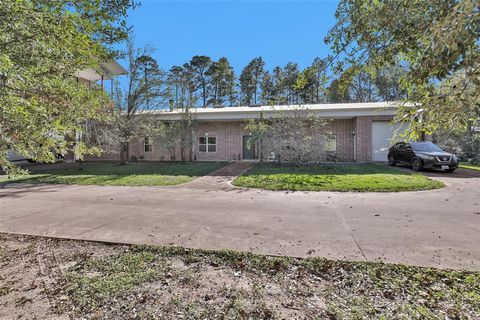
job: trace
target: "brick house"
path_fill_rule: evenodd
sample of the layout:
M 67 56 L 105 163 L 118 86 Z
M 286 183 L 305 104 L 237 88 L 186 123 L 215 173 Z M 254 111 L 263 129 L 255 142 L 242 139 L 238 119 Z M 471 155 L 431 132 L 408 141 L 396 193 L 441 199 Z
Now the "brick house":
M 319 134 L 318 141 L 320 147 L 328 148 L 329 153 L 334 154 L 339 161 L 353 162 L 386 161 L 388 149 L 391 143 L 392 137 L 398 126 L 390 123 L 395 113 L 397 108 L 394 104 L 385 102 L 376 103 L 319 104 L 311 105 L 302 105 L 302 107 L 310 110 L 312 114 L 328 121 L 329 132 L 328 137 Z M 267 119 L 280 110 L 292 110 L 299 106 L 257 106 L 253 107 L 232 107 L 195 109 L 196 129 L 194 135 L 193 156 L 194 160 L 203 161 L 258 160 L 258 153 L 245 147 L 249 134 L 245 129 L 245 122 L 249 119 L 262 118 Z M 139 137 L 131 141 L 129 153 L 131 158 L 149 161 L 171 161 L 171 155 L 160 143 L 159 139 L 152 137 Z M 183 114 L 180 110 L 156 112 L 159 119 L 166 121 L 180 120 Z M 99 160 L 115 160 L 119 158 L 117 154 L 104 154 Z M 178 153 L 175 158 L 182 159 Z M 269 157 L 268 153 L 264 154 L 264 158 Z

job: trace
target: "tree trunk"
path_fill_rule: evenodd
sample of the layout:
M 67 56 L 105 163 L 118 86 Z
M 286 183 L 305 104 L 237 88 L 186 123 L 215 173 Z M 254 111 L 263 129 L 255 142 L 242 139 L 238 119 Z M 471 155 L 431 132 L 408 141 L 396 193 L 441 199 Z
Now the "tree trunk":
M 206 108 L 206 85 L 204 82 L 202 85 L 202 89 L 203 103 L 203 107 Z
M 126 142 L 122 142 L 120 148 L 121 148 L 120 153 L 120 163 L 121 165 L 125 165 L 128 163 L 129 155 L 129 143 L 128 141 Z
M 259 141 L 258 147 L 259 149 L 259 158 L 260 164 L 263 164 L 263 139 L 262 137 Z
M 189 144 L 189 161 L 192 162 L 193 160 L 193 130 L 190 126 L 189 135 L 190 135 Z

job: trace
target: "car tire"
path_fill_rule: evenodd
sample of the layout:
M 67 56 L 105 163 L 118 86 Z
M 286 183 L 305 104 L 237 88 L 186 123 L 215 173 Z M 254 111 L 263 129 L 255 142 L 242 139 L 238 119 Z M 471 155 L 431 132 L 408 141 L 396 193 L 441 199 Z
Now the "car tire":
M 412 168 L 413 170 L 419 172 L 417 171 L 421 171 L 423 166 L 421 160 L 417 158 L 414 158 L 412 161 Z
M 455 167 L 454 169 L 448 169 L 444 171 L 448 173 L 453 173 L 455 171 Z
M 391 166 L 395 166 L 396 164 L 396 163 L 392 156 L 388 156 L 388 165 Z

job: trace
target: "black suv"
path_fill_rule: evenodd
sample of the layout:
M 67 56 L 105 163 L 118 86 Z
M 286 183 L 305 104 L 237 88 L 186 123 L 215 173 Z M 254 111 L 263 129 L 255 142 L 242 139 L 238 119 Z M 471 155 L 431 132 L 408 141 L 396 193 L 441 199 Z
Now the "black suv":
M 455 155 L 446 152 L 431 142 L 427 141 L 425 142 L 398 142 L 389 149 L 388 158 L 388 164 L 392 166 L 398 163 L 405 164 L 411 166 L 413 170 L 418 171 L 422 170 L 423 168 L 432 169 L 441 169 L 452 173 L 458 166 L 458 159 Z

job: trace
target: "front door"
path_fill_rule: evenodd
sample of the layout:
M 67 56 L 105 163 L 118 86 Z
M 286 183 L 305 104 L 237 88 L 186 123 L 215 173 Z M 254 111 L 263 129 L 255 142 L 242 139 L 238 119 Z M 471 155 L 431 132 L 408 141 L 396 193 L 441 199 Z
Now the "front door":
M 249 159 L 251 160 L 256 158 L 255 146 L 251 146 L 250 150 L 247 146 L 248 146 L 248 139 L 251 137 L 247 135 L 244 136 L 243 137 L 243 159 L 245 160 Z

